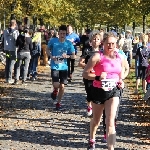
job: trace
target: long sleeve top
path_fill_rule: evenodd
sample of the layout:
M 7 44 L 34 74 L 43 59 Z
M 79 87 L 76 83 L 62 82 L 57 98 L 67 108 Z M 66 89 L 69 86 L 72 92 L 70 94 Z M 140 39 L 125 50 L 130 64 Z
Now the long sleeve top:
M 32 38 L 30 37 L 25 37 L 25 36 L 20 34 L 17 39 L 16 44 L 16 45 L 18 48 L 18 52 L 31 52 L 33 48 Z

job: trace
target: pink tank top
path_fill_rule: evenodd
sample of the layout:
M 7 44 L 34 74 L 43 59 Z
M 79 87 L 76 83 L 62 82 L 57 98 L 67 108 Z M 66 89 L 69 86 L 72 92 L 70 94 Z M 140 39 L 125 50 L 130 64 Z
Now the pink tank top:
M 117 52 L 115 53 L 116 57 L 116 59 L 109 59 L 103 55 L 104 54 L 100 52 L 99 55 L 100 53 L 100 62 L 95 65 L 93 69 L 95 71 L 95 75 L 98 76 L 100 76 L 102 72 L 106 72 L 107 74 L 106 80 L 107 79 L 112 79 L 116 80 L 117 83 L 119 80 L 119 74 L 121 73 L 122 67 L 121 63 L 121 59 Z M 94 80 L 93 82 L 93 86 L 99 88 L 103 87 L 102 86 L 102 82 L 100 81 Z

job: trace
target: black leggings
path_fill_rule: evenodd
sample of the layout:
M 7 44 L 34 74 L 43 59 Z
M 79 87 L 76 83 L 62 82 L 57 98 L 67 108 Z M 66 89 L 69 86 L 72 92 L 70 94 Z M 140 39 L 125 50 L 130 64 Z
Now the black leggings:
M 146 68 L 148 67 L 142 66 L 138 66 L 137 69 L 137 79 L 141 79 L 144 80 L 146 75 Z
M 68 72 L 68 76 L 70 79 L 70 74 L 71 76 L 74 71 L 75 59 L 67 58 Z M 71 69 L 70 67 L 71 65 Z

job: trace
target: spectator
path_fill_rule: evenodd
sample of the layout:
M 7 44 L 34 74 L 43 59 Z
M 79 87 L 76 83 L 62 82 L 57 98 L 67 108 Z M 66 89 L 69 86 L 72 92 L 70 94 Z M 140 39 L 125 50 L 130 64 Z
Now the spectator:
M 130 68 L 131 66 L 132 61 L 131 63 L 132 57 L 132 42 L 130 30 L 127 30 L 127 32 L 124 43 L 122 49 L 124 52 L 126 54 L 129 66 Z
M 132 54 L 133 52 L 133 57 L 135 60 L 135 75 L 137 78 L 138 73 L 137 75 L 138 72 L 139 60 L 140 59 L 136 58 L 136 53 L 138 48 L 142 46 L 143 39 L 143 35 L 141 34 L 139 38 L 139 42 L 135 44 L 134 43 Z
M 26 84 L 27 75 L 28 73 L 28 69 L 31 57 L 30 52 L 31 54 L 31 51 L 33 48 L 32 40 L 31 37 L 33 33 L 33 30 L 29 29 L 27 29 L 23 32 L 25 32 L 24 34 L 20 34 L 17 39 L 16 44 L 17 47 L 18 45 L 18 56 L 17 67 L 17 71 L 14 84 L 18 84 L 20 73 L 20 69 L 23 59 L 24 61 L 24 66 L 23 73 L 22 84 Z
M 91 48 L 90 43 L 89 36 L 91 32 L 91 31 L 92 30 L 88 29 L 85 31 L 85 35 L 82 35 L 80 39 L 80 46 L 83 46 L 81 48 L 83 54 L 84 52 L 84 50 L 89 48 L 90 46 Z
M 134 94 L 138 94 L 138 90 L 140 82 L 140 79 L 142 79 L 142 87 L 144 94 L 146 91 L 146 82 L 145 78 L 146 74 L 146 69 L 148 66 L 148 59 L 150 55 L 150 48 L 148 48 L 148 42 L 146 37 L 144 33 L 142 36 L 143 41 L 142 42 L 142 46 L 137 49 L 136 56 L 136 60 L 137 58 L 139 63 L 137 68 L 138 68 L 136 84 L 136 89 L 134 93 Z
M 49 40 L 48 36 L 48 32 L 46 30 L 44 25 L 42 26 L 41 27 L 39 30 L 41 33 L 41 44 L 43 59 L 43 65 L 46 66 L 47 66 L 48 62 L 48 57 L 46 52 L 47 50 L 47 44 Z
M 9 83 L 13 83 L 12 79 L 13 71 L 17 56 L 16 53 L 16 42 L 18 35 L 19 37 L 19 32 L 20 31 L 16 30 L 17 25 L 16 20 L 11 20 L 10 25 L 10 27 L 8 29 L 4 30 L 4 34 L 3 39 L 4 50 L 6 53 L 6 61 L 5 72 L 6 82 Z
M 124 36 L 125 35 L 121 34 L 120 33 L 119 38 L 117 42 L 117 45 L 118 49 L 122 50 L 124 44 L 125 38 L 124 40 Z

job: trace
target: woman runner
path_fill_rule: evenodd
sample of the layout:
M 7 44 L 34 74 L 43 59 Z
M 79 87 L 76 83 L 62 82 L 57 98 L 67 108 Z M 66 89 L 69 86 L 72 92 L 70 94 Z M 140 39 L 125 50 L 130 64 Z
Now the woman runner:
M 80 57 L 78 66 L 83 67 L 81 68 L 85 68 L 86 65 L 89 59 L 94 53 L 99 52 L 100 48 L 99 47 L 101 43 L 102 37 L 99 31 L 98 30 L 96 31 L 91 32 L 89 39 L 90 41 L 89 40 L 91 47 L 90 45 L 87 49 L 86 47 L 82 52 L 82 55 Z M 84 83 L 85 87 L 85 89 L 87 96 L 87 115 L 90 116 L 92 115 L 92 107 L 91 102 L 92 98 L 91 87 L 92 89 L 93 80 L 90 80 L 83 78 Z M 91 72 L 91 73 L 95 73 L 92 69 Z
M 107 142 L 108 150 L 114 150 L 114 147 L 116 138 L 116 134 L 114 122 L 118 105 L 119 105 L 120 92 L 120 88 L 124 88 L 124 83 L 122 80 L 123 76 L 124 77 L 122 69 L 122 66 L 124 66 L 123 61 L 115 50 L 117 39 L 115 34 L 111 32 L 104 34 L 104 40 L 103 38 L 104 49 L 103 53 L 95 53 L 90 59 L 85 67 L 84 71 L 83 72 L 83 77 L 89 80 L 94 80 L 93 83 L 92 93 L 93 93 L 92 107 L 93 115 L 93 119 L 91 119 L 90 128 L 90 137 L 89 141 L 88 150 L 95 150 L 95 135 L 100 122 L 101 117 L 103 113 L 103 109 L 105 108 L 106 120 L 106 130 Z M 92 68 L 95 72 L 95 74 L 92 74 L 91 72 Z

